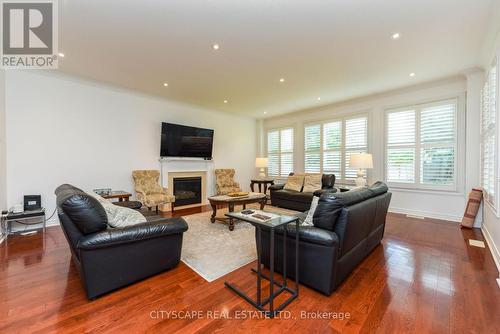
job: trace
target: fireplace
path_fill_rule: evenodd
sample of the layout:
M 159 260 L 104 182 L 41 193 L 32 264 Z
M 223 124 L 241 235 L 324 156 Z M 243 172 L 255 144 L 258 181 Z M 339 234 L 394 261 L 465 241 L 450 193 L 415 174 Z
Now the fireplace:
M 198 204 L 202 203 L 202 177 L 194 177 L 173 177 L 173 193 L 175 197 L 175 205 L 176 207 L 188 205 Z

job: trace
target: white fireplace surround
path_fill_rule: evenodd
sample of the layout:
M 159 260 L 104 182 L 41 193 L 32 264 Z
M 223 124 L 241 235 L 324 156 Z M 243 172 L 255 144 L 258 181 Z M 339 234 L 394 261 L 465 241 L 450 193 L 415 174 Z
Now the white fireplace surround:
M 183 206 L 178 208 L 186 208 L 196 206 L 205 205 L 208 203 L 207 198 L 215 194 L 215 187 L 214 164 L 213 160 L 207 160 L 192 158 L 160 158 L 161 168 L 161 181 L 163 186 L 168 188 L 169 193 L 173 194 L 173 179 L 177 177 L 201 177 L 202 195 L 201 204 L 196 204 Z

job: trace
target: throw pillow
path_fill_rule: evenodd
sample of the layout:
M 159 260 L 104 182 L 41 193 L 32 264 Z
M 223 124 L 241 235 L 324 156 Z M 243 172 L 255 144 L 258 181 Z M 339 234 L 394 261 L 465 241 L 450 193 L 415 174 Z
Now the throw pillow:
M 94 192 L 86 192 L 90 195 L 95 198 L 100 202 L 104 209 L 106 213 L 109 226 L 115 228 L 121 228 L 147 222 L 147 220 L 139 211 L 132 209 L 115 205 L 110 201 L 105 199 L 99 195 Z
M 305 176 L 304 180 L 304 184 L 302 192 L 311 192 L 311 193 L 322 188 L 322 174 L 309 174 Z
M 334 193 L 327 192 L 322 194 L 318 201 L 317 207 L 313 216 L 313 222 L 314 226 L 320 228 L 328 230 L 333 231 L 338 218 L 344 206 L 342 201 L 336 197 Z
M 101 203 L 93 197 L 83 192 L 77 192 L 62 200 L 61 207 L 63 211 L 71 220 L 76 226 L 82 234 L 88 234 L 98 232 L 106 229 L 107 225 L 107 217 L 106 212 Z
M 311 204 L 311 206 L 305 219 L 302 223 L 301 225 L 304 226 L 314 226 L 313 221 L 313 217 L 318 205 L 319 197 L 315 196 L 314 195 Z
M 288 176 L 286 183 L 284 187 L 285 190 L 291 190 L 299 192 L 301 191 L 303 186 L 304 180 L 304 176 L 302 175 L 290 175 L 292 176 Z

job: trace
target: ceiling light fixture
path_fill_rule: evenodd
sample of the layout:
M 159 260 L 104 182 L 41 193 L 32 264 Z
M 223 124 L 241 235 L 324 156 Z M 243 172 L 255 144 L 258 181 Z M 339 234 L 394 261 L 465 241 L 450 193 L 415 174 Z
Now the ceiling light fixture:
M 415 77 L 416 75 L 417 74 L 413 72 L 409 74 L 409 77 Z
M 395 33 L 392 35 L 392 39 L 397 40 L 395 39 L 399 39 L 401 35 L 399 34 L 401 33 Z
M 284 78 L 280 78 L 279 80 L 282 84 L 285 80 Z
M 321 97 L 318 97 L 317 100 L 320 101 L 321 99 Z
M 222 101 L 226 104 L 228 103 L 228 100 L 226 100 Z
M 164 88 L 165 87 L 168 87 L 168 83 L 164 82 L 166 83 L 163 83 Z
M 219 48 L 219 44 L 213 44 L 212 47 L 214 50 L 219 50 L 220 46 Z
M 264 111 L 263 113 L 264 115 L 267 114 L 267 111 Z
M 65 57 L 64 53 L 58 53 L 58 55 L 59 57 L 64 58 Z

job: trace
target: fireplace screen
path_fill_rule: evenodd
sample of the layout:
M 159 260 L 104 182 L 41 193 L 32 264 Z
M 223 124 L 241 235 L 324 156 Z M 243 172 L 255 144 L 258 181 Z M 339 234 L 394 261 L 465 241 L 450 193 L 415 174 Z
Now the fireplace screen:
M 201 185 L 202 177 L 182 177 L 178 178 L 173 178 L 173 193 L 175 197 L 175 207 L 193 204 L 198 204 L 202 202 L 201 199 L 202 194 Z

